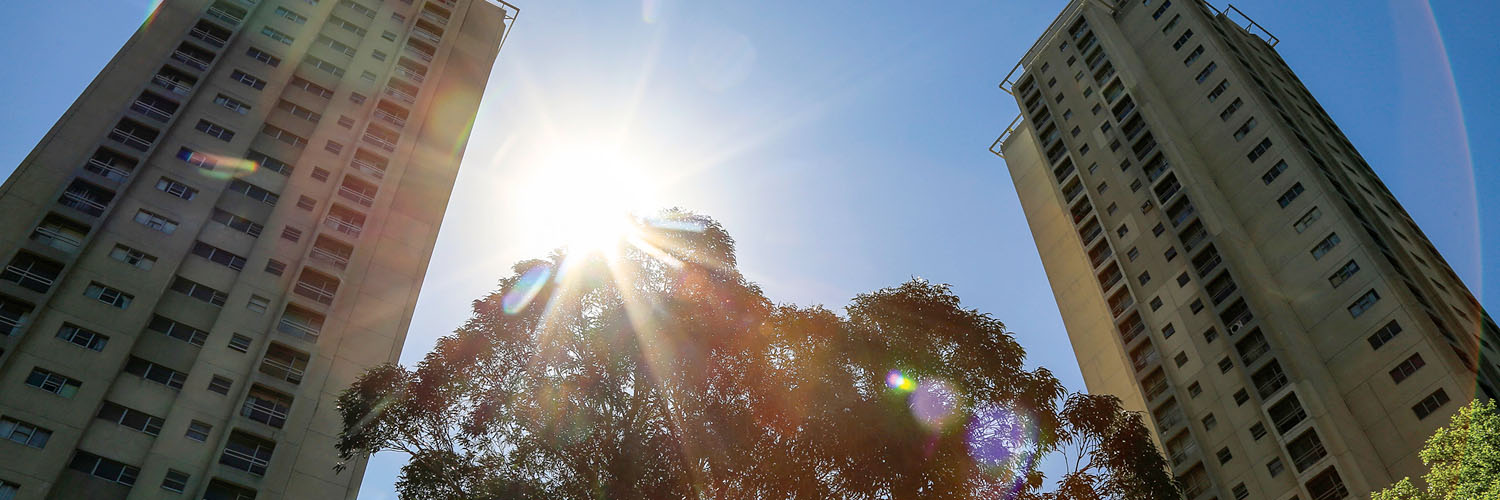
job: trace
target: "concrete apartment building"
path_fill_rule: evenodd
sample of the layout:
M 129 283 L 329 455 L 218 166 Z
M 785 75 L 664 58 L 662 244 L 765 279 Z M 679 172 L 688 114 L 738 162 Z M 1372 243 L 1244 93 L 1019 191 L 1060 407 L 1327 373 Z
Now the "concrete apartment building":
M 368 366 L 397 360 L 476 111 L 493 64 L 518 10 L 497 0 L 164 0 L 0 188 L 0 415 L 0 499 L 204 498 L 208 499 L 353 498 L 365 469 L 362 461 L 337 474 L 334 444 L 341 426 L 335 398 Z
M 1500 330 L 1273 48 L 1279 40 L 1232 6 L 1225 13 L 1199 0 L 1072 0 L 1001 85 L 1020 104 L 1021 115 L 991 149 L 1005 158 L 1090 392 L 1119 395 L 1132 408 L 1145 411 L 1189 499 L 1327 500 L 1364 497 L 1404 476 L 1419 477 L 1424 469 L 1417 454 L 1427 437 L 1469 399 L 1496 396 Z

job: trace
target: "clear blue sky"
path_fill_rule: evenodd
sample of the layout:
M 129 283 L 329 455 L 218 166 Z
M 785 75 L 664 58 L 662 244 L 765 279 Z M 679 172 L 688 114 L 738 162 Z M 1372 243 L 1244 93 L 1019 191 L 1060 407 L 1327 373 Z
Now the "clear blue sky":
M 715 216 L 739 239 L 742 269 L 777 301 L 838 306 L 855 294 L 918 276 L 952 284 L 968 306 L 991 312 L 1016 331 L 1032 362 L 1050 367 L 1072 388 L 1083 388 L 1062 325 L 1004 165 L 985 148 L 1016 114 L 1015 103 L 995 86 L 1066 2 L 1056 1 L 863 2 L 832 0 L 786 2 L 514 0 L 524 9 L 492 76 L 423 291 L 402 361 L 411 362 L 467 317 L 469 301 L 487 292 L 515 260 L 543 254 L 552 244 L 535 237 L 535 214 L 513 200 L 547 137 L 577 143 L 622 136 L 650 164 L 660 205 L 685 207 Z M 1493 1 L 1354 1 L 1280 2 L 1245 0 L 1235 3 L 1282 39 L 1278 49 L 1473 290 L 1500 287 L 1500 118 L 1500 99 L 1492 89 L 1500 71 L 1496 31 L 1500 16 Z M 0 20 L 0 43 L 9 69 L 0 80 L 0 95 L 11 96 L 0 124 L 0 174 L 8 174 L 145 17 L 146 0 L 58 0 L 28 3 Z M 400 459 L 382 455 L 369 469 L 361 498 L 390 499 Z M 1494 311 L 1500 300 L 1483 293 L 1480 299 Z

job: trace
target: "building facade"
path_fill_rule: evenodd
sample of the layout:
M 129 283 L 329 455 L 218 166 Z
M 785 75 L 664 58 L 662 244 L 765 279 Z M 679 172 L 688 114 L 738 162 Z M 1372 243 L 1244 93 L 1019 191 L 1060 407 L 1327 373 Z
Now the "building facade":
M 1001 86 L 1015 97 L 1022 114 L 991 148 L 1006 161 L 1090 392 L 1119 395 L 1132 409 L 1145 411 L 1189 499 L 1360 499 L 1404 476 L 1421 477 L 1419 451 L 1428 436 L 1473 397 L 1494 397 L 1500 368 L 1494 362 L 1500 330 L 1277 53 L 1275 37 L 1232 6 L 1225 12 L 1199 0 L 1072 0 Z
M 369 366 L 397 360 L 483 89 L 517 9 L 496 0 L 165 0 L 151 15 L 0 188 L 0 349 L 0 483 L 0 498 L 354 498 L 364 472 L 363 460 L 337 473 L 338 394 Z

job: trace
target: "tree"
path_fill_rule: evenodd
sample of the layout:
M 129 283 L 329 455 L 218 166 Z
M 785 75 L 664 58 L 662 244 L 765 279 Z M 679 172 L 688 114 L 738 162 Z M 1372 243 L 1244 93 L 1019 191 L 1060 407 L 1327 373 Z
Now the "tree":
M 1066 394 L 1046 368 L 1025 369 L 1024 351 L 999 320 L 964 307 L 948 287 L 917 280 L 855 297 L 842 317 L 825 308 L 775 305 L 737 271 L 732 237 L 708 217 L 673 211 L 644 222 L 619 251 L 570 256 L 563 252 L 517 264 L 495 293 L 474 302 L 472 317 L 410 370 L 391 364 L 371 369 L 339 397 L 344 426 L 337 448 L 345 460 L 387 449 L 410 454 L 397 485 L 401 498 L 903 498 L 1176 499 L 1177 489 L 1138 414 L 1123 411 L 1115 398 Z M 1072 445 L 1087 457 L 1051 492 L 1043 492 L 1038 457 Z
M 1427 488 L 1423 490 L 1416 487 L 1408 477 L 1371 496 L 1375 500 L 1500 500 L 1500 415 L 1493 400 L 1472 402 L 1455 413 L 1447 427 L 1439 428 L 1429 439 L 1420 454 L 1429 471 L 1424 477 Z

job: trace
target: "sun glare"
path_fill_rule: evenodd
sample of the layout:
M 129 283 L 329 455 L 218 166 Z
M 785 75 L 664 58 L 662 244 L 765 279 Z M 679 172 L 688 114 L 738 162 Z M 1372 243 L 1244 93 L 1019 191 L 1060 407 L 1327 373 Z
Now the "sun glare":
M 581 146 L 560 146 L 554 148 L 532 167 L 532 176 L 522 184 L 523 194 L 534 236 L 541 243 L 550 247 L 565 246 L 572 252 L 597 252 L 612 248 L 631 235 L 633 217 L 652 209 L 652 186 L 634 157 L 615 149 Z

